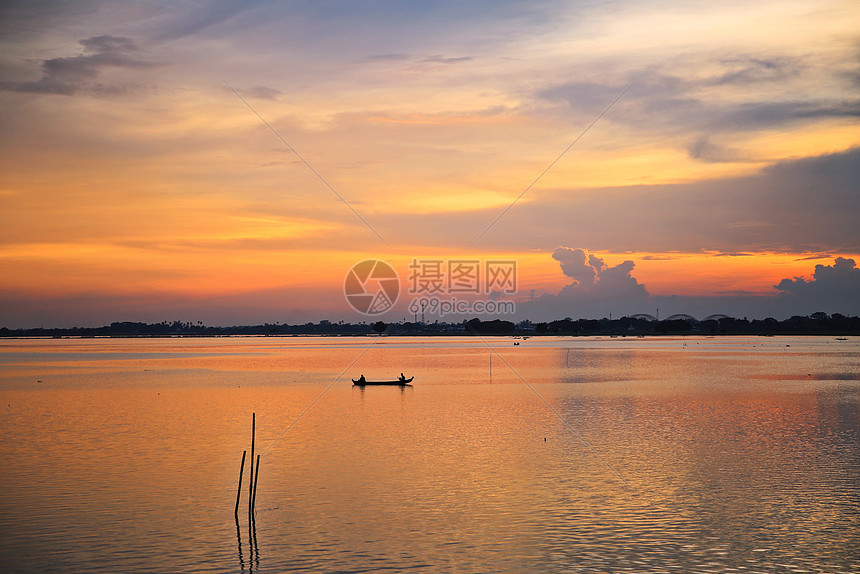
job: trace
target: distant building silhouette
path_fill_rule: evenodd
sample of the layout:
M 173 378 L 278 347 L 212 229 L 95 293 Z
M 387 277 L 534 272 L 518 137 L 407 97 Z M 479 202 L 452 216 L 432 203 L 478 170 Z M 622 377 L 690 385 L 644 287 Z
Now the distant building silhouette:
M 665 319 L 667 321 L 672 321 L 681 320 L 688 321 L 692 323 L 696 323 L 699 321 L 689 314 L 679 313 L 678 314 L 674 314 L 670 316 Z

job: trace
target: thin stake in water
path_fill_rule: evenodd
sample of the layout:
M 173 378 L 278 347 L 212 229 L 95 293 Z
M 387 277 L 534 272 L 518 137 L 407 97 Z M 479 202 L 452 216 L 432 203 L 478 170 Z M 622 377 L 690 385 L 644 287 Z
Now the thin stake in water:
M 237 497 L 235 506 L 234 515 L 238 521 L 238 511 L 240 500 L 242 484 L 242 479 L 247 451 L 243 451 L 238 482 Z
M 254 476 L 253 490 L 253 494 L 251 506 L 252 506 L 252 511 L 255 511 L 256 500 L 257 488 L 257 484 L 259 476 L 260 455 L 257 453 L 256 464 L 256 470 Z
M 249 514 L 252 512 L 253 498 L 254 470 L 253 466 L 255 442 L 255 413 L 252 413 L 252 436 L 251 453 L 249 473 Z

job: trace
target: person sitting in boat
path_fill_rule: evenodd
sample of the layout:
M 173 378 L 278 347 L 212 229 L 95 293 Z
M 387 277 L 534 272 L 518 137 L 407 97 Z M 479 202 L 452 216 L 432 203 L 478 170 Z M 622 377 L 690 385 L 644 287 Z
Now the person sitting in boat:
M 364 375 L 363 374 L 359 377 L 358 382 L 362 384 L 366 383 L 366 380 Z
M 399 379 L 401 381 L 405 381 L 406 379 L 405 375 L 402 373 L 401 372 Z

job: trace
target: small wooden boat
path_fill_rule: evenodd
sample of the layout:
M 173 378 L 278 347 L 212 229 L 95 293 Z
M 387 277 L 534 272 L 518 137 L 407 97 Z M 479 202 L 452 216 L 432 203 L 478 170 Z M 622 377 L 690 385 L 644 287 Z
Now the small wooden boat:
M 411 377 L 407 379 L 401 379 L 386 381 L 373 381 L 358 379 L 351 379 L 355 386 L 381 385 L 398 386 L 403 386 L 411 383 L 414 378 L 415 377 Z

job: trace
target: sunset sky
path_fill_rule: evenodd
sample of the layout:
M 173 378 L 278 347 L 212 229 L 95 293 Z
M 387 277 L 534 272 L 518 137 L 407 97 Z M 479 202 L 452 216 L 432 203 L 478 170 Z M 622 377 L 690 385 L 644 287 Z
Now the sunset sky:
M 200 321 L 212 325 L 331 320 L 412 320 L 405 293 L 412 259 L 516 260 L 518 268 L 517 319 L 541 320 L 643 313 L 788 317 L 818 311 L 860 314 L 860 137 L 860 5 L 856 1 L 674 2 L 486 1 L 458 2 L 38 1 L 3 2 L 0 8 L 0 327 L 98 326 L 113 321 Z M 342 291 L 350 266 L 368 258 L 386 260 L 398 271 L 404 292 L 393 311 L 371 319 L 352 310 Z M 537 183 L 483 235 L 480 234 L 538 178 Z M 294 148 L 336 193 L 329 188 L 273 131 Z

